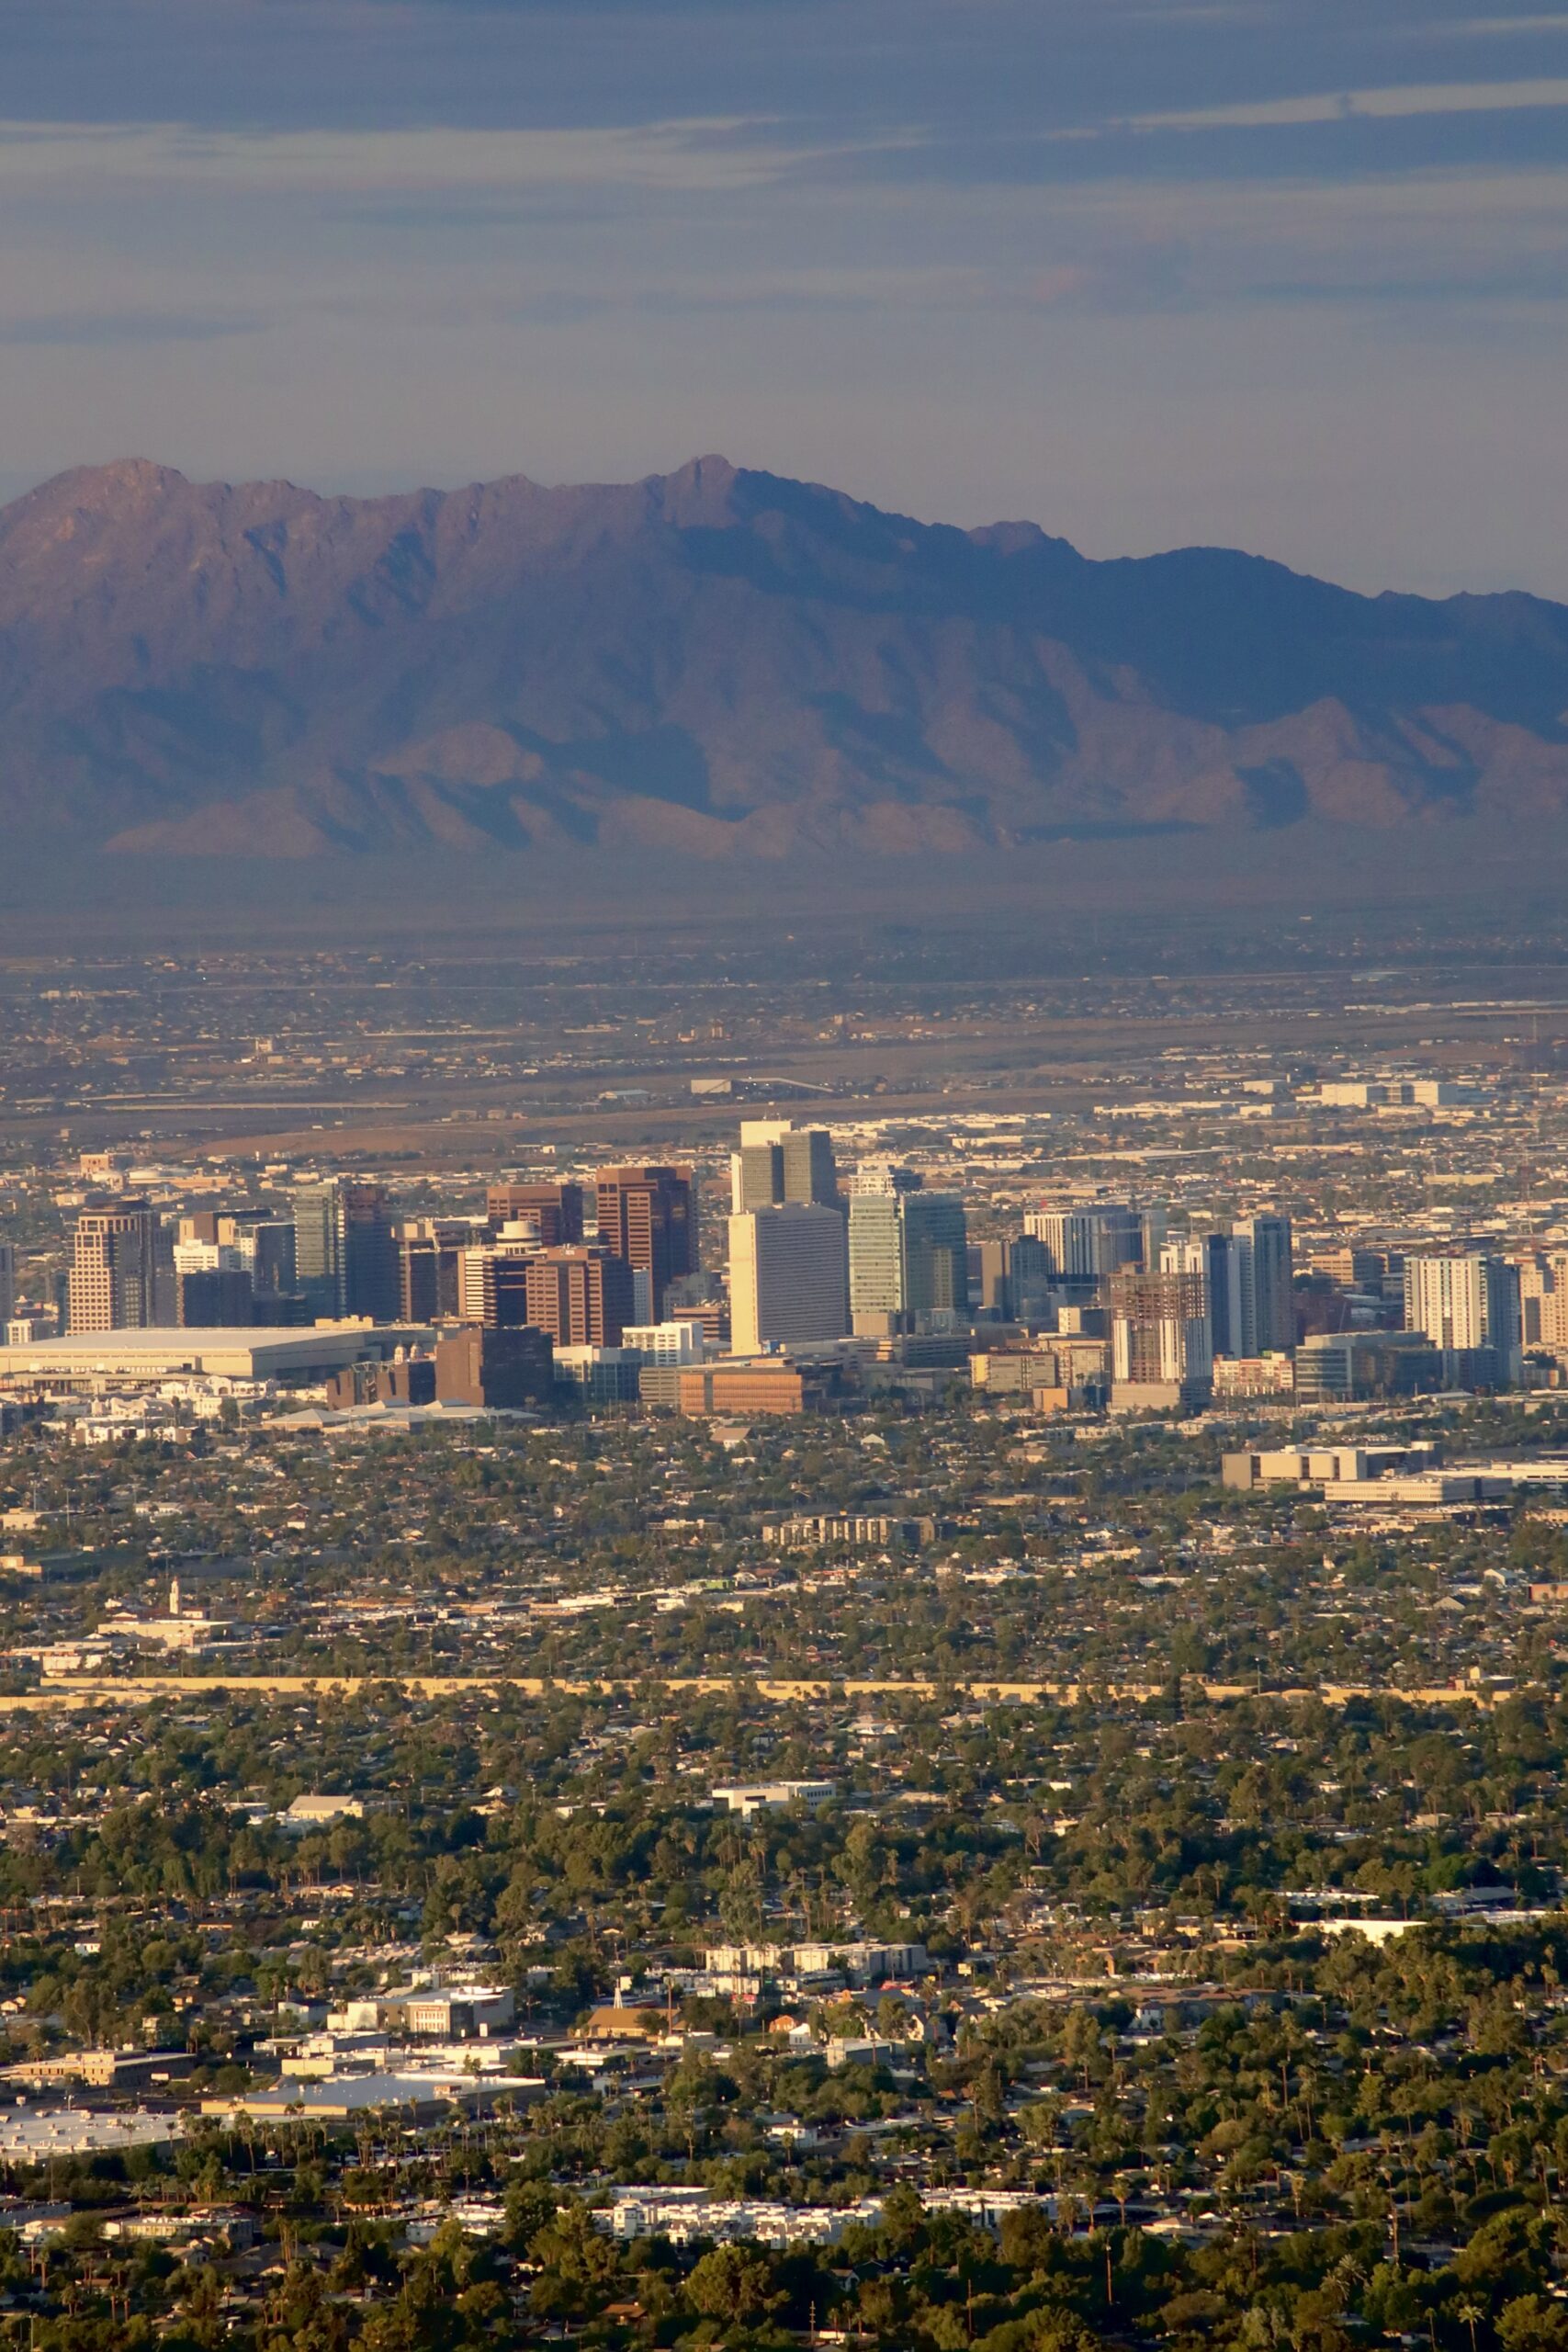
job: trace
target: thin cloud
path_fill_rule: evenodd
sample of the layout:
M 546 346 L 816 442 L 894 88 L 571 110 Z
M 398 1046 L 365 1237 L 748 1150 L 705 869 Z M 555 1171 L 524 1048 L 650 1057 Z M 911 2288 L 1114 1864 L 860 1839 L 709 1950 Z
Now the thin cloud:
M 92 176 L 101 182 L 204 184 L 243 192 L 367 196 L 381 191 L 403 199 L 423 191 L 573 187 L 719 195 L 775 183 L 831 154 L 911 143 L 920 135 L 913 130 L 826 147 L 807 140 L 792 142 L 766 118 L 733 117 L 654 122 L 627 128 L 423 129 L 305 131 L 211 131 L 180 124 L 109 125 L 0 123 L 0 176 L 33 183 Z
M 1182 110 L 1144 113 L 1098 127 L 1101 130 L 1142 131 L 1285 128 L 1337 123 L 1354 119 L 1393 119 L 1568 107 L 1568 76 L 1506 82 L 1412 85 L 1320 93 Z
M 1443 38 L 1475 38 L 1532 34 L 1545 32 L 1568 33 L 1568 14 L 1542 14 L 1507 17 L 1480 17 L 1445 21 L 1435 27 L 1411 27 L 1411 31 Z
M 17 346 L 98 346 L 213 341 L 263 331 L 268 322 L 257 316 L 235 317 L 209 312 L 185 314 L 130 311 L 97 312 L 77 311 L 0 319 L 0 345 Z

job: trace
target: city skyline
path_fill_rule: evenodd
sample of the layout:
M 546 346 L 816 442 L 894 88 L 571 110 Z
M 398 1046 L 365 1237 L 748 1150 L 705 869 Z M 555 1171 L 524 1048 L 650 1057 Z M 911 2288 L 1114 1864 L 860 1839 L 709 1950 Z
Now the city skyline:
M 499 1178 L 484 1185 L 482 1216 L 439 1193 L 411 1217 L 380 1181 L 320 1176 L 278 1194 L 278 1169 L 248 1203 L 168 1217 L 124 1190 L 88 1194 L 75 1219 L 69 1283 L 5 1331 L 4 1377 L 20 1387 L 82 1377 L 92 1335 L 189 1329 L 196 1361 L 266 1348 L 308 1326 L 326 1334 L 316 1358 L 302 1339 L 288 1359 L 302 1375 L 339 1363 L 342 1341 L 361 1335 L 357 1361 L 328 1381 L 330 1407 L 444 1407 L 447 1379 L 482 1399 L 454 1338 L 458 1331 L 526 1334 L 532 1378 L 547 1400 L 554 1361 L 558 1403 L 718 1410 L 734 1384 L 761 1380 L 773 1409 L 811 1409 L 804 1376 L 785 1389 L 765 1376 L 797 1365 L 845 1401 L 874 1380 L 968 1380 L 976 1393 L 1028 1395 L 1042 1412 L 1295 1411 L 1326 1403 L 1549 1385 L 1559 1377 L 1568 1251 L 1544 1241 L 1468 1238 L 1424 1219 L 1397 1242 L 1364 1225 L 1359 1244 L 1325 1246 L 1322 1224 L 1298 1268 L 1293 1216 L 1268 1204 L 1226 1216 L 1201 1199 L 1013 1191 L 1007 1204 L 928 1185 L 924 1172 L 886 1157 L 886 1135 L 784 1118 L 741 1120 L 726 1161 L 584 1167 L 554 1182 Z M 1321 1113 L 1477 1116 L 1487 1105 L 1479 1089 L 1429 1079 L 1329 1079 L 1296 1101 Z M 722 1250 L 699 1257 L 704 1189 L 728 1198 Z M 84 1154 L 80 1170 L 111 1185 L 128 1175 L 123 1155 Z M 1279 1111 L 1278 1080 L 1252 1081 L 1254 1111 Z M 154 1374 L 178 1370 L 178 1340 L 144 1359 Z

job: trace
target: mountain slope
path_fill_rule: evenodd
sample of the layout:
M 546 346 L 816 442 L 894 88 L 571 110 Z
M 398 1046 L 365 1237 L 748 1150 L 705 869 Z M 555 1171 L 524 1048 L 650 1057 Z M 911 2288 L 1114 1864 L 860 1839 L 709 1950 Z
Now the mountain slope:
M 705 459 L 637 484 L 547 490 L 525 480 L 366 501 L 322 497 L 285 483 L 203 486 L 141 460 L 65 474 L 0 512 L 0 819 L 14 842 L 148 852 L 309 856 L 332 851 L 643 844 L 704 855 L 942 849 L 1164 826 L 1282 826 L 1312 816 L 1379 826 L 1464 812 L 1518 820 L 1568 812 L 1568 609 L 1522 595 L 1366 598 L 1222 549 L 1097 564 L 1026 524 L 965 533 L 886 514 L 834 492 Z

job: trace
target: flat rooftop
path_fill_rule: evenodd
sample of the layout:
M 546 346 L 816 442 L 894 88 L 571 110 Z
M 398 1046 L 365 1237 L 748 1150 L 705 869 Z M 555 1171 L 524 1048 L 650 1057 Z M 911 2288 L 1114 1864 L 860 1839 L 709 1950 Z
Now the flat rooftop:
M 150 1380 L 193 1373 L 243 1379 L 298 1378 L 330 1373 L 350 1363 L 367 1351 L 373 1327 L 360 1323 L 312 1327 L 147 1328 L 72 1335 L 0 1348 L 0 1379 L 66 1380 L 98 1375 Z

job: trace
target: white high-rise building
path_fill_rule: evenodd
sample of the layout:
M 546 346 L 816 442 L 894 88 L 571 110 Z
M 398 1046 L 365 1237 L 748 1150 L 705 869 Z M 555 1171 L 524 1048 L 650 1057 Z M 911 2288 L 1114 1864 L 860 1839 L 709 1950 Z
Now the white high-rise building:
M 238 1245 L 186 1239 L 175 1241 L 173 1246 L 173 1264 L 176 1275 L 210 1272 L 250 1272 L 254 1263 L 254 1250 L 249 1259 Z
M 1404 1272 L 1405 1324 L 1411 1329 L 1422 1331 L 1445 1353 L 1460 1354 L 1483 1350 L 1494 1351 L 1498 1380 L 1517 1383 L 1522 1372 L 1519 1270 L 1500 1258 L 1483 1253 L 1458 1254 L 1407 1256 Z
M 649 1364 L 678 1366 L 703 1363 L 705 1355 L 705 1344 L 700 1326 L 690 1320 L 679 1319 L 649 1325 L 626 1325 L 622 1332 L 620 1344 L 624 1350 L 636 1350 Z
M 1126 1403 L 1201 1405 L 1213 1390 L 1213 1351 L 1205 1276 L 1199 1265 L 1174 1262 L 1190 1249 L 1201 1250 L 1202 1245 L 1168 1244 L 1161 1271 L 1155 1272 L 1122 1272 L 1112 1278 L 1111 1289 L 1111 1356 L 1113 1397 Z
M 732 1216 L 728 1220 L 731 1346 L 735 1355 L 753 1354 L 772 1346 L 829 1342 L 848 1334 L 848 1273 L 845 1218 L 839 1210 L 817 1204 L 786 1202 Z
M 486 1302 L 493 1299 L 494 1269 L 498 1261 L 525 1261 L 541 1253 L 540 1226 L 529 1218 L 504 1221 L 497 1237 L 457 1250 L 457 1318 L 465 1323 L 481 1323 L 491 1319 Z
M 1047 1251 L 1052 1277 L 1055 1282 L 1082 1284 L 1104 1281 L 1122 1267 L 1141 1263 L 1145 1246 L 1144 1221 L 1139 1213 L 1126 1204 L 1100 1203 L 1074 1209 L 1041 1209 L 1025 1215 L 1025 1234 L 1040 1240 Z
M 0 1328 L 7 1324 L 14 1318 L 16 1300 L 16 1260 L 14 1244 L 0 1238 Z
M 490 1254 L 485 1245 L 471 1245 L 457 1251 L 457 1319 L 465 1324 L 483 1323 L 485 1300 L 485 1272 Z
M 857 1336 L 880 1337 L 902 1330 L 951 1328 L 966 1320 L 969 1306 L 967 1226 L 963 1201 L 955 1194 L 927 1193 L 914 1172 L 886 1163 L 863 1165 L 851 1183 L 849 1198 L 849 1297 L 851 1326 Z
M 1245 1358 L 1258 1353 L 1254 1275 L 1254 1254 L 1250 1240 L 1239 1235 L 1213 1232 L 1166 1240 L 1159 1250 L 1159 1272 L 1196 1273 L 1203 1279 L 1212 1351 L 1216 1356 Z

